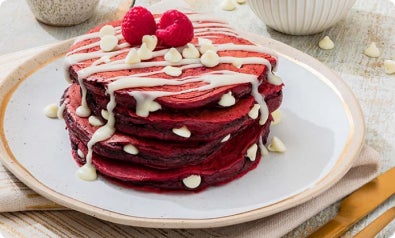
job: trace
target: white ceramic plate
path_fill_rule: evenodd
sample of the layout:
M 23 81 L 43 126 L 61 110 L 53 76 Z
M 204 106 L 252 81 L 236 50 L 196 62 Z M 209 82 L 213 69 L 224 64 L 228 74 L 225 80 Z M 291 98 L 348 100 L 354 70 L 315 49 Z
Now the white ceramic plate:
M 340 179 L 349 169 L 362 144 L 364 133 L 364 122 L 358 103 L 352 93 L 341 79 L 329 69 L 314 59 L 284 44 L 268 39 L 252 36 L 260 43 L 276 50 L 280 54 L 278 73 L 285 83 L 283 104 L 281 108 L 284 120 L 279 125 L 273 126 L 271 135 L 276 135 L 284 141 L 288 149 L 285 154 L 271 154 L 263 159 L 257 168 L 238 180 L 219 187 L 214 187 L 197 194 L 161 194 L 142 192 L 115 186 L 101 178 L 93 182 L 85 182 L 75 176 L 77 166 L 71 157 L 68 136 L 62 120 L 54 120 L 46 118 L 43 113 L 43 108 L 50 103 L 57 103 L 67 85 L 63 77 L 63 57 L 46 64 L 53 56 L 64 53 L 70 42 L 63 43 L 48 50 L 39 53 L 33 59 L 21 64 L 19 70 L 9 75 L 0 89 L 3 116 L 1 126 L 2 140 L 0 150 L 2 163 L 21 180 L 37 192 L 62 205 L 114 222 L 131 225 L 151 227 L 184 228 L 225 226 L 264 217 L 299 204 L 324 191 Z M 26 78 L 18 84 L 20 77 Z

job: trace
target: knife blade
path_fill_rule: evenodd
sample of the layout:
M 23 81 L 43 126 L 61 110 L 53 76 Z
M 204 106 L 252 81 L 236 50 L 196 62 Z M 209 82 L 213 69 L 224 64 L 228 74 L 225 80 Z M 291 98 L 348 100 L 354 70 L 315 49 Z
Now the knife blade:
M 349 195 L 341 202 L 338 214 L 331 220 L 309 236 L 310 238 L 321 237 L 319 238 L 339 237 L 347 231 L 357 222 L 371 212 L 395 193 L 395 167 L 387 171 Z

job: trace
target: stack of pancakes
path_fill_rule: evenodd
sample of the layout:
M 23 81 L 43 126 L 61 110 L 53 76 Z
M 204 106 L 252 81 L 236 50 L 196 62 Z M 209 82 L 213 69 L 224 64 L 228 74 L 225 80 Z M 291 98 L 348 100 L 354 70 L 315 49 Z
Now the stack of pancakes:
M 92 148 L 93 153 L 91 162 L 102 176 L 118 184 L 130 187 L 153 191 L 188 190 L 199 191 L 209 186 L 222 184 L 238 178 L 257 166 L 261 157 L 261 149 L 267 139 L 272 118 L 270 114 L 280 106 L 282 98 L 282 84 L 269 84 L 268 77 L 277 62 L 276 57 L 262 51 L 218 50 L 217 54 L 221 57 L 248 58 L 263 58 L 271 65 L 245 63 L 238 67 L 231 63 L 220 63 L 214 67 L 199 65 L 188 67 L 188 63 L 168 63 L 174 67 L 184 67 L 180 76 L 174 77 L 163 72 L 164 66 L 144 66 L 144 62 L 166 62 L 162 53 L 150 59 L 134 65 L 125 65 L 122 61 L 128 53 L 127 49 L 140 46 L 130 46 L 120 37 L 118 48 L 108 54 L 107 59 L 98 45 L 99 38 L 95 37 L 101 26 L 97 26 L 72 45 L 66 58 L 75 55 L 92 55 L 67 66 L 72 83 L 66 90 L 62 98 L 63 114 L 72 145 L 72 155 L 79 165 L 85 164 L 88 151 L 88 144 L 96 130 L 103 125 L 91 122 L 89 117 L 78 116 L 77 109 L 85 101 L 93 116 L 105 125 L 108 118 L 108 107 L 110 96 L 107 90 L 110 84 L 121 78 L 130 77 L 131 81 L 137 78 L 148 81 L 154 78 L 180 81 L 180 84 L 156 84 L 122 88 L 114 91 L 116 105 L 112 111 L 115 121 L 115 133 L 108 139 L 95 143 Z M 254 45 L 229 28 L 224 30 L 226 24 L 190 17 L 195 27 L 195 37 L 191 43 L 199 47 L 199 38 L 209 39 L 215 47 L 229 44 L 240 45 Z M 207 76 L 220 75 L 224 73 L 234 72 L 235 78 L 224 84 L 203 88 L 209 83 L 204 80 L 181 83 L 187 79 L 200 79 Z M 152 99 L 161 108 L 150 111 L 146 116 L 135 112 L 139 103 L 134 92 Z M 259 117 L 249 115 L 257 103 L 260 108 L 267 107 L 269 114 L 261 121 L 262 111 L 258 110 Z M 255 84 L 237 81 L 238 74 L 254 76 Z M 119 64 L 123 67 L 109 67 L 87 74 L 83 71 L 93 67 Z M 226 93 L 235 101 L 230 105 L 222 106 L 218 103 Z M 258 102 L 253 92 L 255 86 L 264 100 L 263 104 Z M 187 183 L 188 178 L 199 178 L 192 187 Z M 158 46 L 153 52 L 165 51 L 166 47 Z M 119 29 L 120 21 L 108 23 Z M 161 96 L 152 98 L 152 92 L 159 92 Z M 81 88 L 86 88 L 85 99 Z M 129 145 L 133 150 L 125 149 Z

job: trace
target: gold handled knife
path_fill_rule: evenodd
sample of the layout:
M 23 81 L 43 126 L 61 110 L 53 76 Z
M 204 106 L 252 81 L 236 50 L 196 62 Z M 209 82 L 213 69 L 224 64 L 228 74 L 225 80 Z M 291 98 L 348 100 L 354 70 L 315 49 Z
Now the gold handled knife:
M 339 237 L 352 227 L 357 222 L 372 211 L 395 193 L 395 167 L 394 167 L 352 193 L 341 202 L 338 215 L 308 237 L 312 238 L 317 237 L 323 238 L 330 237 Z

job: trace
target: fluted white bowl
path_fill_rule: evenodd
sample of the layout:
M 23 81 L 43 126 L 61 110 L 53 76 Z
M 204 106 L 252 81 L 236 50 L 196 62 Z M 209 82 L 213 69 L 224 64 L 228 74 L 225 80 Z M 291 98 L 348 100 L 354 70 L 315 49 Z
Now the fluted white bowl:
M 253 12 L 268 26 L 276 30 L 287 34 L 296 35 L 307 35 L 321 32 L 332 26 L 347 15 L 348 12 L 355 2 L 357 0 L 248 0 L 248 3 Z

